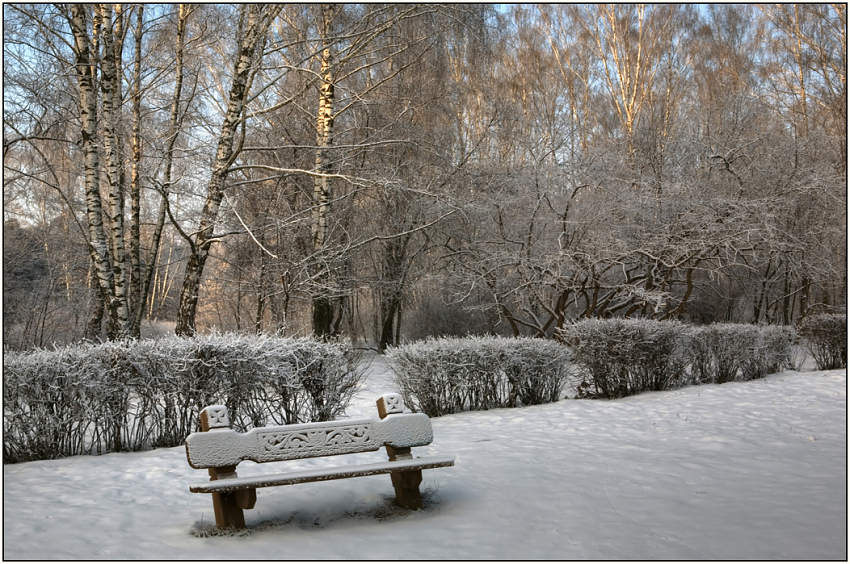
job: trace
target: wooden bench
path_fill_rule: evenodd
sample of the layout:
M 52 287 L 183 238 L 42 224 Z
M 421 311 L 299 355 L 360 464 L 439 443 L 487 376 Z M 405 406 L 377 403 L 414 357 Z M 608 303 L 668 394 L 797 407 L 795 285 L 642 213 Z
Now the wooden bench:
M 252 509 L 256 503 L 256 488 L 390 473 L 398 505 L 412 509 L 422 508 L 422 499 L 419 490 L 421 470 L 454 465 L 454 456 L 412 457 L 410 448 L 430 444 L 433 436 L 429 418 L 424 414 L 403 413 L 402 397 L 397 394 L 385 394 L 376 401 L 380 419 L 360 419 L 255 428 L 245 433 L 232 431 L 227 408 L 221 405 L 209 405 L 200 412 L 200 432 L 189 434 L 185 443 L 189 466 L 199 469 L 208 469 L 210 481 L 189 486 L 191 493 L 212 493 L 216 525 L 220 528 L 245 528 L 243 509 Z M 346 454 L 379 450 L 383 445 L 390 459 L 381 463 L 353 465 L 251 477 L 237 477 L 236 465 L 243 460 L 251 460 L 259 463 Z

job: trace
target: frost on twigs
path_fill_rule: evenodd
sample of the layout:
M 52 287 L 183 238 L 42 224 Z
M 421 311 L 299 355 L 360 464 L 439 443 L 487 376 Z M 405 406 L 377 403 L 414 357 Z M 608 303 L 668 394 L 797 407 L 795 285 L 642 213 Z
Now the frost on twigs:
M 569 352 L 566 347 L 553 341 L 529 338 L 471 337 L 462 338 L 434 338 L 389 349 L 387 354 L 405 403 L 413 410 L 436 416 L 462 411 L 537 404 L 558 401 L 568 375 Z
M 190 338 L 168 337 L 154 340 L 124 341 L 80 345 L 25 353 L 10 353 L 4 356 L 4 461 L 11 462 L 182 444 L 188 434 L 198 429 L 199 410 L 210 403 L 226 406 L 234 430 L 243 430 L 257 426 L 331 420 L 343 413 L 362 377 L 357 355 L 344 343 L 320 342 L 309 338 L 291 339 L 259 335 L 217 334 Z

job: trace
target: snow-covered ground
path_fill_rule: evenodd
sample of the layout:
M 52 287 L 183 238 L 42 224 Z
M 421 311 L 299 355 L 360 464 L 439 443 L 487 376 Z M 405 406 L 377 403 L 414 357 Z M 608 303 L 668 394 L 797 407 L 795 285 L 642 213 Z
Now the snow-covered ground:
M 187 483 L 204 480 L 206 472 L 190 469 L 182 447 L 143 452 L 85 456 L 4 466 L 4 558 L 9 559 L 826 559 L 846 559 L 846 385 L 845 370 L 821 372 L 786 372 L 758 381 L 691 387 L 612 401 L 566 400 L 548 405 L 457 414 L 433 419 L 435 443 L 414 453 L 456 455 L 456 467 L 423 471 L 424 510 L 410 511 L 394 507 L 390 479 L 385 475 L 258 490 L 257 507 L 245 513 L 249 531 L 238 535 L 209 535 L 213 519 L 209 495 L 189 494 Z M 377 357 L 348 414 L 374 417 L 376 396 L 395 389 L 383 358 Z M 381 460 L 381 452 L 262 465 L 240 464 L 240 476 L 340 463 L 343 457 L 360 462 Z

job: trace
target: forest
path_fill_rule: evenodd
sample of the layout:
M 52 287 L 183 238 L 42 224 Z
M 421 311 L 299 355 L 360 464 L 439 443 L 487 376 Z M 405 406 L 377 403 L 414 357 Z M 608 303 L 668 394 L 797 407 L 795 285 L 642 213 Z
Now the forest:
M 554 338 L 566 324 L 585 318 L 624 318 L 793 325 L 810 314 L 846 312 L 847 4 L 712 5 L 274 4 L 4 4 L 3 8 L 3 341 L 5 350 L 23 350 L 63 343 L 219 331 L 350 339 L 379 349 L 431 335 L 484 334 Z

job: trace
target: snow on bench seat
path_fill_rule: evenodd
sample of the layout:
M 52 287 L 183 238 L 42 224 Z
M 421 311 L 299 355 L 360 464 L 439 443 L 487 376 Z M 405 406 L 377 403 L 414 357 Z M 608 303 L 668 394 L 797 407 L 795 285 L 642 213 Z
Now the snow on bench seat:
M 427 469 L 450 466 L 454 465 L 454 457 L 448 456 L 430 456 L 389 462 L 357 465 L 308 470 L 277 474 L 252 477 L 241 477 L 211 481 L 190 486 L 190 491 L 194 493 L 225 493 L 248 488 L 258 488 L 310 482 L 331 480 L 388 473 L 395 471 L 406 471 Z

